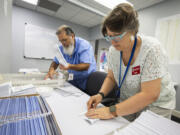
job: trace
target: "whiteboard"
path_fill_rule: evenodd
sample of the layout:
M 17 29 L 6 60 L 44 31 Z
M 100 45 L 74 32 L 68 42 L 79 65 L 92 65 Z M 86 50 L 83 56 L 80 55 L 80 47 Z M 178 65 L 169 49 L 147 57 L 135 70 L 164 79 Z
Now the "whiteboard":
M 31 58 L 49 59 L 53 59 L 57 51 L 57 44 L 59 44 L 58 38 L 57 37 L 55 33 L 55 31 L 45 28 L 44 28 L 37 26 L 29 24 L 25 24 L 25 42 L 24 53 L 24 57 Z

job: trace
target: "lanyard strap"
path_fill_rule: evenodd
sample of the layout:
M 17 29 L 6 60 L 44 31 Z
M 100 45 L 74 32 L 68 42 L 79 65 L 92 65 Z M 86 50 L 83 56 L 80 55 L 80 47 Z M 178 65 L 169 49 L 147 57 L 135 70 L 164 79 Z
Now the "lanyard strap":
M 128 62 L 124 75 L 122 81 L 121 80 L 121 70 L 122 56 L 122 52 L 120 52 L 120 65 L 119 78 L 119 88 L 118 86 L 119 90 L 117 92 L 117 97 L 120 97 L 120 90 L 126 76 L 129 68 L 130 66 L 130 64 L 132 60 L 135 50 L 137 42 L 137 38 L 135 35 L 135 39 L 133 47 L 131 53 L 131 55 Z
M 70 58 L 67 58 L 71 60 L 72 58 L 72 64 L 75 64 L 76 62 L 76 57 L 78 57 L 74 54 L 71 56 L 67 56 Z M 68 73 L 72 73 L 74 72 L 70 69 L 69 68 Z M 73 58 L 73 56 L 74 56 L 74 57 Z M 71 63 L 70 62 L 70 64 L 71 64 Z

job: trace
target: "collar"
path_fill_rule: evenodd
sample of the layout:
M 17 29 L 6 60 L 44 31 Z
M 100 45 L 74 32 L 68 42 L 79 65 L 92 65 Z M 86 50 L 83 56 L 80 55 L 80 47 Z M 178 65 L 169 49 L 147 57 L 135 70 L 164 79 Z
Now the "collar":
M 75 37 L 75 45 L 74 43 L 75 47 L 74 50 L 72 54 L 72 56 L 78 51 L 79 41 L 78 43 L 78 39 L 79 38 Z

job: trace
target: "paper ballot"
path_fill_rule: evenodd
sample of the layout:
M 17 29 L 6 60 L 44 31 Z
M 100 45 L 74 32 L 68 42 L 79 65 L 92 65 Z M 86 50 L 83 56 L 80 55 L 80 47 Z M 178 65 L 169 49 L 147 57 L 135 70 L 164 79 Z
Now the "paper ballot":
M 58 44 L 57 47 L 58 50 L 56 54 L 56 58 L 58 59 L 59 63 L 60 64 L 66 67 L 67 65 L 67 63 L 63 56 L 63 55 L 60 49 L 59 48 Z
M 114 132 L 114 134 L 112 135 L 180 135 L 180 124 L 163 117 L 154 113 L 150 111 L 145 111 L 147 112 L 142 112 L 140 116 L 133 122 L 129 124 L 129 125 L 124 128 L 119 130 L 119 131 Z
M 87 122 L 92 125 L 96 122 L 100 120 L 101 119 L 93 119 L 89 118 L 85 115 L 86 111 L 79 114 L 79 116 Z

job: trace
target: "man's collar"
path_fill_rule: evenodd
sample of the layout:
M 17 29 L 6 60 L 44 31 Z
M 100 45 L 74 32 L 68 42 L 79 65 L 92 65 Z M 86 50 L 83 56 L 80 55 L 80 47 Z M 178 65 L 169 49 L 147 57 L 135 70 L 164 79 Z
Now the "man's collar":
M 75 39 L 74 43 L 74 47 L 75 45 L 74 50 L 72 55 L 74 55 L 74 54 L 77 50 L 78 49 L 77 38 L 75 37 L 74 41 Z

